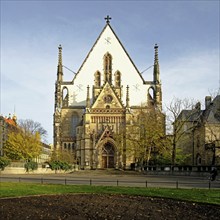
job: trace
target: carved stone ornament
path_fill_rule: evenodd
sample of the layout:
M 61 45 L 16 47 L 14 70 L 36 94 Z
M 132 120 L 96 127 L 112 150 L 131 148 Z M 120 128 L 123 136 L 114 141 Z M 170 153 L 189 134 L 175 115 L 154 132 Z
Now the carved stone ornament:
M 114 98 L 110 95 L 106 95 L 105 97 L 104 95 L 104 102 L 107 103 L 111 103 L 113 99 Z

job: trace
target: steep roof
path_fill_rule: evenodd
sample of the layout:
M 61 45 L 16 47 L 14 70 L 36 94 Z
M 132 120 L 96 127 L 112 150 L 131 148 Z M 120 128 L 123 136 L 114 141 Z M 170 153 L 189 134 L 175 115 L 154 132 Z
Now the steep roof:
M 219 95 L 215 97 L 213 101 L 208 104 L 204 110 L 197 109 L 187 110 L 182 110 L 179 116 L 178 115 L 178 119 L 182 119 L 190 122 L 197 121 L 212 123 L 220 123 L 220 95 Z
M 11 118 L 4 118 L 5 122 L 9 125 L 13 126 L 17 126 L 17 125 L 15 120 Z
M 178 119 L 181 119 L 191 122 L 199 120 L 200 117 L 203 111 L 201 110 L 191 109 L 193 110 L 182 110 L 179 116 L 178 115 Z
M 72 81 L 73 83 L 75 79 L 76 78 L 80 71 L 83 67 L 90 55 L 94 48 L 97 44 L 99 41 L 99 40 L 107 28 L 108 26 L 119 43 L 125 53 L 129 59 L 135 69 L 143 81 L 144 84 L 145 82 L 145 81 L 143 77 L 139 71 L 131 58 L 125 48 L 116 34 L 109 23 L 106 23 L 105 27 L 104 27 L 94 44 L 89 52 L 86 57 L 79 69 L 75 75 Z

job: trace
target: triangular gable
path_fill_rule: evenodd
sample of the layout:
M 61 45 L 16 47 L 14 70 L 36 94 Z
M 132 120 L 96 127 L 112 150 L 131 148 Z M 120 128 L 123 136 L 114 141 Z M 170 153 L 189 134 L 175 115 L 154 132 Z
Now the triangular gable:
M 213 124 L 218 123 L 220 122 L 220 112 L 218 113 L 214 111 L 212 110 L 214 109 L 210 110 L 209 110 L 206 116 L 205 121 L 207 123 Z
M 109 26 L 111 30 L 120 44 L 122 48 L 126 54 L 132 64 L 141 78 L 143 81 L 144 83 L 145 81 L 140 72 L 139 71 L 131 58 L 123 45 L 120 40 L 117 36 L 116 34 L 110 25 L 109 23 Z
M 108 26 L 119 43 L 121 47 L 125 53 L 132 64 L 135 70 L 136 70 L 143 82 L 144 84 L 145 82 L 145 81 L 143 77 L 139 71 L 131 58 L 123 45 L 112 28 L 109 23 L 107 23 L 98 37 L 91 49 L 87 55 L 85 59 L 77 72 L 74 77 L 72 81 L 73 84 L 74 82 L 74 81 L 77 76 L 78 75 L 85 64 L 93 50 L 94 50 L 94 48 L 97 44 L 99 40 L 107 28 Z
M 92 109 L 95 108 L 105 108 L 106 104 L 107 105 L 111 106 L 111 108 L 124 108 L 124 107 L 121 101 L 116 93 L 112 87 L 107 81 L 100 93 L 91 107 Z M 112 98 L 112 100 L 105 100 L 109 98 L 110 99 Z M 110 96 L 112 97 L 108 97 L 109 96 Z
M 112 130 L 108 124 L 103 131 L 97 142 L 97 144 L 101 141 L 106 138 L 112 138 L 113 140 L 113 134 Z

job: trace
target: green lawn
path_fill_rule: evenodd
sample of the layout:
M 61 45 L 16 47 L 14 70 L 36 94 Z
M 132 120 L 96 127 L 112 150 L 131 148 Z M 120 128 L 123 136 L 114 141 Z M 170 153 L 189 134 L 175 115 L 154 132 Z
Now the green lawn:
M 153 188 L 127 187 L 97 186 L 90 186 L 68 185 L 42 184 L 24 183 L 5 183 L 1 182 L 0 185 L 0 197 L 15 197 L 31 195 L 54 194 L 80 193 L 93 193 L 102 194 L 106 193 L 111 194 L 121 194 L 136 195 L 156 197 L 171 198 L 181 200 L 186 200 L 194 202 L 201 202 L 220 205 L 220 189 L 175 189 Z

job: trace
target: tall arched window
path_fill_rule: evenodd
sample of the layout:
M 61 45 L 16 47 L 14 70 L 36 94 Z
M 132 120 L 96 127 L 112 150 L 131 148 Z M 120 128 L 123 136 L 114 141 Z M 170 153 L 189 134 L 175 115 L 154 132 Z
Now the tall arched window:
M 76 136 L 76 129 L 79 122 L 79 117 L 77 113 L 73 113 L 72 116 L 71 130 L 71 134 L 73 137 Z
M 100 87 L 101 83 L 101 74 L 98 70 L 94 75 L 95 76 L 95 80 L 94 81 L 96 82 L 94 83 L 96 87 Z
M 106 81 L 111 82 L 112 80 L 112 57 L 110 53 L 106 53 L 104 56 L 104 81 Z
M 121 85 L 121 75 L 120 71 L 116 71 L 114 75 L 115 75 L 115 87 L 120 87 Z
M 76 144 L 72 143 L 72 150 L 75 150 L 75 145 Z
M 151 99 L 155 99 L 155 91 L 153 87 L 150 87 L 148 91 L 148 93 L 151 98 Z
M 155 104 L 156 96 L 155 89 L 152 87 L 151 86 L 148 90 L 148 95 L 147 100 L 148 104 L 154 105 Z
M 69 93 L 67 87 L 64 87 L 62 91 L 62 103 L 64 107 L 67 107 L 68 105 L 69 97 Z

